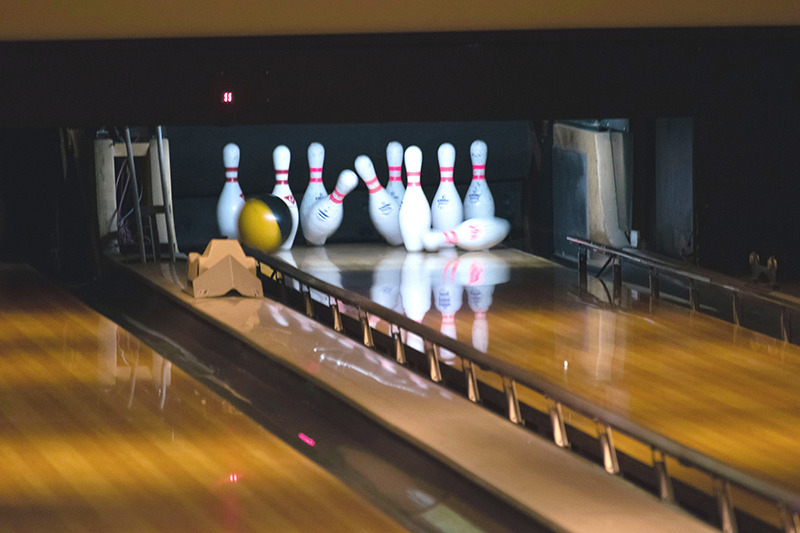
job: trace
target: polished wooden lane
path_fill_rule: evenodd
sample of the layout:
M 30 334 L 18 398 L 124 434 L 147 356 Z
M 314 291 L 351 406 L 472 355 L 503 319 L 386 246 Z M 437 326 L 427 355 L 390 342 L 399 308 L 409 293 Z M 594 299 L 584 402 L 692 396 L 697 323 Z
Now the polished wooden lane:
M 797 387 L 800 364 L 800 348 L 710 317 L 664 303 L 652 312 L 631 293 L 625 295 L 627 307 L 622 310 L 603 309 L 577 297 L 578 273 L 545 260 L 507 249 L 467 254 L 450 250 L 437 254 L 411 254 L 377 245 L 329 245 L 320 249 L 296 247 L 288 259 L 318 278 L 357 292 L 502 359 L 529 370 L 635 422 L 721 460 L 745 472 L 800 494 L 800 448 L 800 397 Z M 596 284 L 589 289 L 601 300 L 606 300 L 603 288 Z
M 399 492 L 406 494 L 405 505 L 419 510 L 417 523 L 426 528 L 434 521 L 435 530 L 538 531 L 543 523 L 548 530 L 594 533 L 616 533 L 620 531 L 705 532 L 713 529 L 674 506 L 667 505 L 619 477 L 608 475 L 603 469 L 494 414 L 375 353 L 356 339 L 351 339 L 293 309 L 267 298 L 245 298 L 234 294 L 218 298 L 193 298 L 186 289 L 186 264 L 151 263 L 111 269 L 119 274 L 105 284 L 105 299 L 122 297 L 119 318 L 145 335 L 168 332 L 159 326 L 159 321 L 186 313 L 227 333 L 231 342 L 242 341 L 262 356 L 302 375 L 305 382 L 344 400 L 375 423 L 448 467 L 447 480 L 434 486 L 424 483 Z M 363 462 L 358 458 L 378 445 L 377 439 L 368 438 L 369 446 L 356 455 L 347 450 L 351 445 L 339 446 L 348 463 L 357 458 L 364 469 L 381 474 L 373 485 L 378 493 L 419 471 L 397 453 L 373 454 L 373 460 Z M 158 317 L 150 312 L 155 306 L 149 295 L 157 294 L 163 311 Z M 426 470 L 437 470 L 437 464 L 427 463 Z M 470 487 L 479 487 L 480 494 L 474 494 Z
M 389 531 L 402 529 L 323 469 L 250 420 L 231 405 L 122 330 L 25 267 L 0 265 L 0 531 Z

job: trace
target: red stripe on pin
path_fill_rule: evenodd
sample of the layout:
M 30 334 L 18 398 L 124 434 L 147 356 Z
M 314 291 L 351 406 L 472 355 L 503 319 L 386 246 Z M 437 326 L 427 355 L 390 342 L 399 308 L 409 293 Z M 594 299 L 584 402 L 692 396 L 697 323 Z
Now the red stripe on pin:
M 236 177 L 228 177 L 227 179 L 226 177 L 226 182 L 237 182 L 238 180 L 238 178 Z
M 458 242 L 458 238 L 455 232 L 456 231 L 450 231 L 448 232 L 443 232 L 445 237 L 446 241 L 447 242 L 451 244 L 457 244 Z
M 402 168 L 401 166 L 389 166 L 388 169 L 391 172 L 401 172 Z
M 412 177 L 419 177 L 421 173 L 420 171 L 415 171 L 417 172 L 407 172 L 407 176 Z
M 485 164 L 474 164 L 473 166 L 473 170 L 484 170 L 485 168 Z
M 455 167 L 446 167 L 440 166 L 440 172 L 453 172 L 454 168 Z
M 421 187 L 421 183 L 417 181 L 418 182 L 410 182 L 408 183 L 408 187 L 412 187 L 416 186 Z
M 288 175 L 288 170 L 276 170 L 276 175 Z
M 317 172 L 321 173 L 323 169 L 322 167 L 309 167 L 310 172 Z
M 322 183 L 322 178 L 318 177 L 311 177 L 310 179 L 310 183 Z
M 276 179 L 276 185 L 286 185 L 288 184 L 288 180 L 284 180 Z
M 402 180 L 401 176 L 390 176 L 389 181 L 392 182 L 402 182 Z
M 330 196 L 331 201 L 335 203 L 335 204 L 339 204 L 343 201 L 345 196 L 338 192 L 338 190 L 334 190 L 334 191 Z
M 236 172 L 238 171 L 238 167 L 225 167 L 226 172 Z

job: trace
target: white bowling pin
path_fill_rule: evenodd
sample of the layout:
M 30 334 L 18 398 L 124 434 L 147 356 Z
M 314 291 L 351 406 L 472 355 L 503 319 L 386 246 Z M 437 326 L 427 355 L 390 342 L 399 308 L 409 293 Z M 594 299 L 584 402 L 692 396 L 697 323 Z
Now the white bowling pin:
M 405 191 L 402 180 L 403 146 L 398 142 L 394 141 L 388 144 L 386 150 L 386 155 L 389 174 L 389 179 L 386 190 L 401 204 Z
M 431 209 L 420 183 L 420 178 L 422 162 L 422 150 L 416 146 L 411 146 L 406 149 L 404 156 L 407 180 L 407 187 L 399 213 L 399 224 L 404 245 L 408 252 L 420 252 L 423 248 L 422 237 L 429 232 L 431 227 Z
M 403 243 L 399 222 L 400 203 L 383 188 L 378 179 L 371 159 L 364 154 L 355 159 L 355 169 L 359 176 L 366 184 L 370 192 L 369 205 L 370 218 L 377 231 L 386 239 L 389 244 L 395 246 Z
M 485 179 L 485 170 L 488 150 L 485 141 L 477 140 L 471 144 L 470 153 L 473 170 L 473 177 L 464 200 L 464 219 L 493 217 L 495 212 L 494 200 Z
M 438 150 L 438 157 L 440 169 L 440 184 L 431 203 L 431 219 L 433 228 L 443 231 L 450 231 L 463 221 L 463 204 L 454 184 L 455 147 L 449 143 L 443 143 Z
M 510 231 L 510 225 L 508 221 L 498 218 L 475 218 L 464 221 L 453 230 L 445 232 L 441 231 L 431 231 L 423 236 L 423 242 L 426 250 L 433 251 L 440 249 L 449 243 L 466 250 L 482 250 L 490 248 L 502 242 Z
M 238 222 L 239 214 L 245 202 L 243 194 L 238 181 L 238 170 L 240 159 L 240 149 L 235 143 L 229 143 L 223 149 L 223 160 L 225 168 L 226 181 L 222 189 L 216 208 L 217 221 L 219 233 L 230 239 L 238 239 Z
M 275 172 L 275 185 L 273 189 L 272 194 L 283 199 L 289 208 L 292 216 L 292 229 L 287 239 L 281 247 L 282 250 L 287 250 L 292 247 L 296 234 L 299 223 L 299 214 L 297 204 L 288 183 L 288 177 L 291 158 L 291 153 L 288 147 L 284 145 L 280 145 L 273 150 L 273 160 Z
M 322 144 L 315 142 L 309 145 L 308 150 L 309 176 L 309 184 L 302 198 L 299 210 L 299 218 L 301 230 L 307 241 L 305 224 L 308 219 L 313 205 L 318 201 L 328 196 L 324 186 L 322 178 L 325 150 Z
M 325 244 L 326 239 L 339 228 L 343 219 L 343 199 L 358 185 L 358 178 L 352 170 L 344 170 L 340 174 L 333 192 L 327 197 L 320 200 L 313 205 L 303 223 L 305 237 L 309 244 L 320 246 Z

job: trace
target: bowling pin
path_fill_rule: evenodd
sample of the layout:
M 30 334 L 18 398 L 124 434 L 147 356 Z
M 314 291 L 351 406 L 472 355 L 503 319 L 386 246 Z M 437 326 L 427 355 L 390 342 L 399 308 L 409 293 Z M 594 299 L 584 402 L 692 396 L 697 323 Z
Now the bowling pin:
M 318 246 L 324 245 L 327 238 L 339 228 L 343 219 L 343 199 L 358 185 L 358 178 L 352 170 L 343 170 L 339 176 L 334 191 L 326 198 L 321 199 L 312 206 L 306 217 L 302 221 L 306 240 L 310 244 Z
M 386 155 L 389 174 L 389 179 L 386 190 L 401 204 L 405 191 L 402 180 L 403 146 L 399 142 L 393 141 L 388 144 L 386 150 Z
M 485 170 L 487 158 L 487 146 L 485 142 L 480 140 L 476 140 L 471 145 L 470 150 L 470 154 L 473 170 L 473 177 L 464 200 L 464 219 L 494 217 L 495 209 L 493 198 L 485 179 Z
M 399 212 L 399 224 L 404 246 L 408 252 L 420 252 L 423 248 L 422 237 L 429 232 L 431 227 L 431 209 L 420 183 L 420 178 L 422 162 L 422 150 L 416 146 L 411 146 L 406 149 L 404 156 L 407 180 L 407 188 Z
M 378 179 L 371 159 L 364 154 L 355 159 L 355 170 L 367 186 L 370 192 L 369 205 L 369 212 L 371 220 L 376 229 L 390 245 L 396 246 L 404 242 L 400 231 L 399 220 L 400 203 L 383 188 Z
M 322 180 L 322 176 L 325 151 L 322 144 L 315 142 L 310 144 L 308 148 L 309 177 L 309 184 L 303 196 L 299 210 L 299 218 L 301 230 L 307 241 L 305 224 L 309 217 L 313 205 L 320 200 L 328 196 Z
M 475 218 L 464 221 L 451 231 L 430 231 L 422 237 L 425 249 L 429 251 L 434 251 L 443 247 L 447 244 L 453 244 L 465 250 L 482 250 L 490 248 L 502 242 L 510 231 L 510 225 L 508 221 L 498 218 Z
M 238 181 L 238 170 L 240 159 L 240 149 L 235 143 L 229 143 L 223 149 L 223 158 L 226 180 L 217 203 L 216 212 L 219 233 L 230 239 L 238 239 L 238 222 L 239 214 L 245 202 L 243 194 Z
M 463 221 L 463 204 L 454 184 L 453 176 L 455 159 L 455 147 L 449 143 L 443 143 L 438 150 L 438 157 L 440 169 L 440 184 L 431 203 L 431 219 L 433 228 L 443 231 L 450 231 Z
M 282 250 L 288 250 L 292 247 L 296 234 L 299 223 L 299 214 L 296 202 L 288 183 L 288 176 L 291 158 L 291 153 L 288 147 L 284 145 L 280 145 L 273 150 L 273 160 L 275 172 L 275 185 L 273 189 L 272 194 L 283 199 L 289 208 L 292 216 L 292 229 L 287 239 L 281 247 Z

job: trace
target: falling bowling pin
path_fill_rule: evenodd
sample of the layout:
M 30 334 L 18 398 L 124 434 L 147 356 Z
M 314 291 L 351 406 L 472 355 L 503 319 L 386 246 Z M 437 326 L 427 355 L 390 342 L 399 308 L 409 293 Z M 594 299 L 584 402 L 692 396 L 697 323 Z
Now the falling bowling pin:
M 433 228 L 443 231 L 450 231 L 463 221 L 463 204 L 454 184 L 455 147 L 449 143 L 443 143 L 438 150 L 438 158 L 440 170 L 440 184 L 431 203 L 431 220 Z
M 399 213 L 399 223 L 404 245 L 408 252 L 420 252 L 423 248 L 423 236 L 429 232 L 431 227 L 431 209 L 420 183 L 422 160 L 422 150 L 416 146 L 411 146 L 406 149 L 404 157 L 407 179 L 407 187 Z
M 386 151 L 386 155 L 389 174 L 389 180 L 386 187 L 386 191 L 390 194 L 401 204 L 405 191 L 402 180 L 403 150 L 403 146 L 399 142 L 393 141 L 387 145 Z
M 400 203 L 383 188 L 378 179 L 371 159 L 364 154 L 355 159 L 355 170 L 367 186 L 370 192 L 369 203 L 369 212 L 371 220 L 376 229 L 390 245 L 396 246 L 403 243 L 399 222 Z
M 291 158 L 291 153 L 288 147 L 284 145 L 280 145 L 273 150 L 273 161 L 275 172 L 275 185 L 273 189 L 272 194 L 283 199 L 289 208 L 292 216 L 292 229 L 287 239 L 281 247 L 282 250 L 288 250 L 292 247 L 296 234 L 299 223 L 299 214 L 297 204 L 288 183 L 288 177 Z
M 471 144 L 470 153 L 473 171 L 473 175 L 471 183 L 467 191 L 464 201 L 464 219 L 476 218 L 493 217 L 495 213 L 494 200 L 485 179 L 485 171 L 488 151 L 486 143 L 480 140 L 476 140 Z
M 302 221 L 306 239 L 309 244 L 320 246 L 325 244 L 326 239 L 339 228 L 343 219 L 343 199 L 358 185 L 358 178 L 352 170 L 344 170 L 340 174 L 333 192 L 327 197 L 316 202 Z
M 304 194 L 300 204 L 299 213 L 300 226 L 304 236 L 307 240 L 305 223 L 308 219 L 312 206 L 318 201 L 328 196 L 324 186 L 322 178 L 325 150 L 322 144 L 315 142 L 309 145 L 308 150 L 309 176 L 309 184 Z
M 440 249 L 450 244 L 455 245 L 463 249 L 472 251 L 488 249 L 502 242 L 510 231 L 510 225 L 508 221 L 498 218 L 477 218 L 466 220 L 450 231 L 429 231 L 423 237 L 423 243 L 426 250 L 433 251 Z
M 245 202 L 243 194 L 238 181 L 238 170 L 240 159 L 240 149 L 235 143 L 229 143 L 223 149 L 223 161 L 225 168 L 226 180 L 217 203 L 216 212 L 219 233 L 230 239 L 238 239 L 238 222 L 239 214 Z

